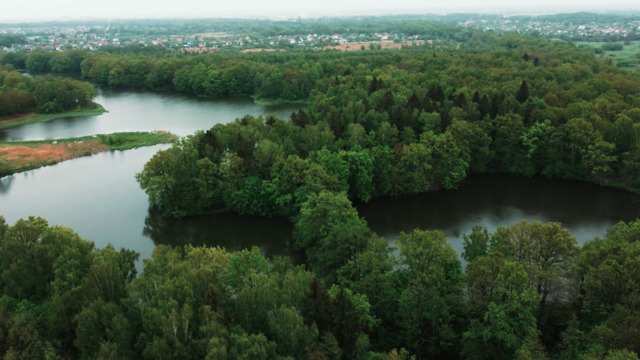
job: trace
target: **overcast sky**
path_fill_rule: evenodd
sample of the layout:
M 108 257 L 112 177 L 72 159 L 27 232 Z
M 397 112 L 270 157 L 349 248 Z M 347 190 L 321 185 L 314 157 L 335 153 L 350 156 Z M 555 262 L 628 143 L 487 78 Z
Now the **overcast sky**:
M 209 0 L 183 0 L 173 1 L 151 0 L 4 0 L 0 8 L 0 22 L 11 22 L 57 20 L 70 20 L 124 18 L 208 18 L 231 17 L 307 17 L 341 15 L 381 15 L 385 14 L 470 12 L 513 13 L 550 13 L 588 11 L 627 10 L 640 11 L 640 0 L 514 0 L 448 0 L 434 1 L 402 0 L 369 1 L 359 0 L 238 0 L 231 1 Z

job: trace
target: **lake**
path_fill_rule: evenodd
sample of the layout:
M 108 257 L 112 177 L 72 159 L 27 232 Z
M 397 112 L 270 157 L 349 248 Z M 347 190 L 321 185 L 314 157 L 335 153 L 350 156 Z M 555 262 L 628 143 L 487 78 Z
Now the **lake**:
M 139 252 L 142 258 L 148 258 L 157 244 L 203 244 L 224 246 L 229 250 L 237 250 L 255 245 L 260 247 L 265 255 L 295 255 L 290 246 L 291 224 L 284 220 L 240 216 L 232 214 L 211 214 L 179 220 L 167 219 L 148 209 L 146 194 L 140 189 L 134 178 L 151 156 L 167 144 L 133 150 L 102 153 L 0 178 L 0 213 L 10 225 L 31 215 L 44 217 L 51 224 L 68 226 L 101 248 L 111 242 L 116 248 L 125 247 Z M 561 222 L 582 242 L 605 234 L 606 229 L 621 220 L 630 221 L 640 217 L 640 200 L 638 196 L 614 189 L 600 187 L 590 184 L 539 179 L 522 179 L 499 176 L 482 176 L 466 180 L 457 190 L 436 192 L 400 199 L 379 199 L 357 207 L 372 229 L 392 243 L 400 231 L 408 232 L 415 228 L 444 230 L 455 250 L 462 251 L 462 234 L 469 233 L 474 225 L 487 226 L 491 232 L 499 225 L 509 225 L 522 219 Z M 227 123 L 245 115 L 273 114 L 286 118 L 300 106 L 292 105 L 264 106 L 245 98 L 207 100 L 172 94 L 160 94 L 140 92 L 100 91 L 96 101 L 104 105 L 109 112 L 95 117 L 67 118 L 0 131 L 0 140 L 32 140 L 82 136 L 121 131 L 167 130 L 182 136 L 209 128 L 218 123 Z

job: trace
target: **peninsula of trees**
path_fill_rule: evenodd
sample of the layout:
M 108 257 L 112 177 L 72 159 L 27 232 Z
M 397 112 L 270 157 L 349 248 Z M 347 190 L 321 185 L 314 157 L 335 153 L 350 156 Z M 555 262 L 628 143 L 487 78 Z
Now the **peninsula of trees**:
M 350 200 L 364 202 L 379 196 L 398 196 L 438 189 L 452 189 L 469 174 L 500 173 L 521 176 L 543 175 L 547 177 L 596 182 L 636 191 L 640 188 L 640 150 L 637 145 L 640 133 L 640 76 L 605 64 L 569 43 L 479 33 L 474 35 L 465 48 L 454 52 L 418 46 L 402 50 L 359 53 L 318 52 L 193 56 L 181 58 L 149 58 L 96 54 L 82 62 L 82 73 L 94 80 L 124 86 L 168 87 L 181 92 L 203 95 L 251 95 L 261 99 L 308 100 L 308 108 L 294 113 L 287 121 L 270 117 L 248 117 L 195 134 L 154 156 L 138 177 L 142 186 L 148 193 L 152 203 L 175 217 L 200 213 L 215 204 L 239 213 L 267 216 L 295 216 L 310 193 L 326 190 L 348 193 Z

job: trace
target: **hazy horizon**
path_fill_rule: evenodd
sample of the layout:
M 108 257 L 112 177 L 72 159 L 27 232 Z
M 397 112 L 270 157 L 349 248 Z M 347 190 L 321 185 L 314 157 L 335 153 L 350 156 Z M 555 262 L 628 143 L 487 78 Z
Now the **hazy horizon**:
M 411 0 L 397 0 L 391 5 L 387 2 L 368 3 L 361 1 L 346 3 L 335 0 L 328 0 L 312 4 L 289 0 L 276 0 L 266 3 L 253 0 L 241 0 L 231 3 L 200 3 L 195 0 L 186 0 L 168 5 L 158 6 L 148 0 L 133 2 L 122 0 L 89 3 L 78 0 L 24 0 L 3 5 L 3 10 L 0 14 L 0 23 L 12 23 L 62 21 L 87 21 L 117 19 L 202 19 L 225 18 L 258 18 L 273 19 L 296 18 L 316 18 L 314 17 L 420 14 L 483 13 L 513 15 L 519 14 L 534 15 L 580 12 L 584 11 L 601 13 L 640 12 L 640 2 L 624 0 L 601 1 L 539 0 L 533 5 L 523 5 L 515 4 L 511 1 L 499 0 L 490 1 L 480 4 L 470 0 L 450 0 L 443 4 L 427 5 Z

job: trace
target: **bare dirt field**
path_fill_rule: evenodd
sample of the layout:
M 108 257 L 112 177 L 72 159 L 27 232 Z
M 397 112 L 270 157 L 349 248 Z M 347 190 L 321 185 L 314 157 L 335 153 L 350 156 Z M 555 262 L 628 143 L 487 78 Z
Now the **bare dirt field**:
M 94 141 L 80 141 L 72 143 L 62 144 L 46 144 L 35 147 L 21 146 L 0 146 L 0 158 L 8 161 L 17 168 L 28 168 L 40 164 L 54 164 L 58 162 L 82 156 L 89 155 L 108 150 L 108 146 L 96 140 Z

